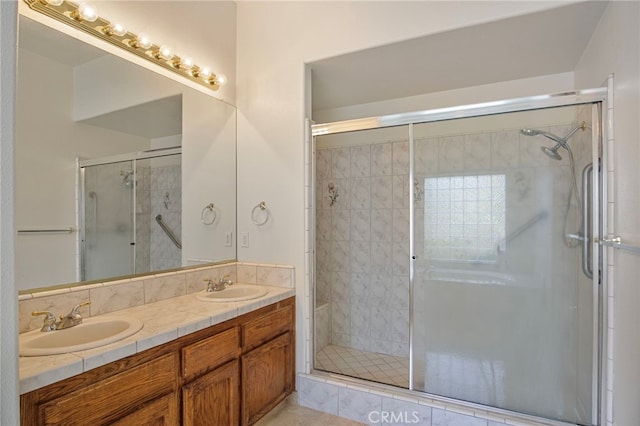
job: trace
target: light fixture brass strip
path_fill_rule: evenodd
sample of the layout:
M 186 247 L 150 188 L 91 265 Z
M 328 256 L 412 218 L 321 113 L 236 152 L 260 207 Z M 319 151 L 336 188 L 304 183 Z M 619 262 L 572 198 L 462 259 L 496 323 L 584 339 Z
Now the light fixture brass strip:
M 217 76 L 213 73 L 208 77 L 202 76 L 202 69 L 195 65 L 188 69 L 181 66 L 183 59 L 174 54 L 172 58 L 168 60 L 163 59 L 159 54 L 161 46 L 154 44 L 145 49 L 137 46 L 138 35 L 129 31 L 120 37 L 107 29 L 113 23 L 99 16 L 92 22 L 73 17 L 78 9 L 78 5 L 70 1 L 64 1 L 58 6 L 47 3 L 46 0 L 24 0 L 31 9 L 112 44 L 177 74 L 191 81 L 215 91 L 219 89 L 220 85 Z

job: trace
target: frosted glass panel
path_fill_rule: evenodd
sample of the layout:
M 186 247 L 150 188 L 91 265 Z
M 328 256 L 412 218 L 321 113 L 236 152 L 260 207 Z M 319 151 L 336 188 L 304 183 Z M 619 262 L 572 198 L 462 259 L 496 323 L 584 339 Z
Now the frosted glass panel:
M 413 335 L 413 388 L 434 394 L 578 424 L 592 424 L 593 342 L 593 284 L 581 271 L 581 229 L 580 182 L 582 169 L 591 162 L 591 130 L 578 131 L 567 141 L 575 160 L 565 148 L 559 148 L 560 160 L 549 158 L 540 147 L 554 148 L 555 142 L 543 136 L 523 136 L 520 128 L 534 128 L 564 137 L 579 123 L 592 117 L 590 105 L 550 110 L 418 125 L 414 128 L 415 177 L 420 186 L 415 196 Z
M 133 208 L 135 185 L 135 179 L 132 161 L 121 162 L 87 167 L 84 168 L 84 275 L 81 280 L 91 280 L 122 275 L 132 274 L 134 270 L 134 257 Z

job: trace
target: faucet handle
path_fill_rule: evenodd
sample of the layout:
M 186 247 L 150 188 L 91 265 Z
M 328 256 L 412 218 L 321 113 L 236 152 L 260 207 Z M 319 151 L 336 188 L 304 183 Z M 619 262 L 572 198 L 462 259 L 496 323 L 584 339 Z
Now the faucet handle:
M 203 279 L 203 281 L 207 283 L 207 287 L 206 291 L 209 292 L 215 291 L 214 290 L 214 283 L 212 279 L 208 278 L 207 279 Z
M 78 313 L 79 308 L 88 305 L 92 303 L 90 302 L 92 301 L 88 300 L 78 304 L 73 307 L 69 315 L 79 314 Z
M 52 331 L 57 329 L 56 319 L 54 314 L 49 311 L 34 311 L 30 314 L 33 316 L 38 316 L 43 315 L 45 316 L 43 325 L 41 329 L 42 332 Z
M 230 278 L 230 274 L 225 274 L 219 279 L 219 283 L 222 284 L 227 285 L 231 285 L 233 284 Z

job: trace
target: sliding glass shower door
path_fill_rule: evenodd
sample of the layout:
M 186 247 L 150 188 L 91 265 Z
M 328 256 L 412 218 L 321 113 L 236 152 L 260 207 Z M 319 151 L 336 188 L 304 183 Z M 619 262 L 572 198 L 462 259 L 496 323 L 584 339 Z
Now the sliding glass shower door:
M 600 206 L 606 201 L 601 169 L 603 89 L 544 96 L 314 125 L 315 215 L 315 368 L 419 391 L 439 397 L 575 424 L 592 425 L 600 422 L 602 291 L 600 280 L 603 257 L 594 237 L 605 234 Z M 406 368 L 409 364 L 409 382 L 400 381 Z
M 83 217 L 83 243 L 82 280 L 90 280 L 130 274 L 134 273 L 134 252 L 135 254 L 134 215 L 135 180 L 133 161 L 122 161 L 83 167 L 83 173 L 84 181 L 82 198 L 84 202 L 81 206 Z
M 589 227 L 597 225 L 591 218 L 592 159 L 598 140 L 597 105 L 582 105 L 414 125 L 414 223 L 412 373 L 413 388 L 433 394 L 578 424 L 595 424 L 594 384 L 597 380 L 596 285 L 590 276 L 593 262 Z

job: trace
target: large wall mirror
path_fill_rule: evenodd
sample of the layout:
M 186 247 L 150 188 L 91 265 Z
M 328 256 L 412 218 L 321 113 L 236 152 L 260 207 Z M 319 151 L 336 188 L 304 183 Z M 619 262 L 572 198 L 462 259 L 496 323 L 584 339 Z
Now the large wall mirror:
M 21 293 L 73 283 L 148 273 L 236 259 L 236 108 L 230 104 L 88 44 L 25 16 L 20 16 L 17 84 L 15 221 L 16 227 L 16 284 Z

